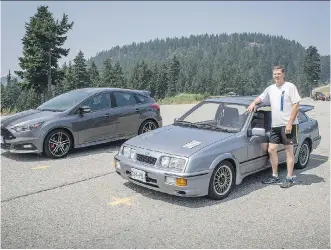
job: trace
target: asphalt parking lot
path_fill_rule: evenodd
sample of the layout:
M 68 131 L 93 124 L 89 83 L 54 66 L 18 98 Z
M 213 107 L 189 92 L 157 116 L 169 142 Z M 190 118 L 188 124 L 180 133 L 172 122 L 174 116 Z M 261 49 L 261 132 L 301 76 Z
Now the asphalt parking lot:
M 14 155 L 2 152 L 1 159 L 1 248 L 8 248 L 330 248 L 330 102 L 306 100 L 302 103 L 315 105 L 315 109 L 307 114 L 319 121 L 322 140 L 318 149 L 313 152 L 307 169 L 296 171 L 298 184 L 288 189 L 282 189 L 276 185 L 263 185 L 260 180 L 271 172 L 267 170 L 245 178 L 240 186 L 237 186 L 227 199 L 220 201 L 215 201 L 204 198 L 181 198 L 160 193 L 130 184 L 115 173 L 113 163 L 113 157 L 123 141 L 76 150 L 65 159 L 51 160 L 43 156 L 32 155 Z M 165 126 L 193 105 L 178 105 L 176 106 L 161 106 Z M 283 178 L 286 174 L 286 167 L 282 165 L 280 174 Z

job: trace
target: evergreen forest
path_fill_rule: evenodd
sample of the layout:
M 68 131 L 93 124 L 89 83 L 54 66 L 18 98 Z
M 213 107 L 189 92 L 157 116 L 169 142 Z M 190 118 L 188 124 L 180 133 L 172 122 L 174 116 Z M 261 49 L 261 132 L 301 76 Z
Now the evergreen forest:
M 75 24 L 65 13 L 60 20 L 55 20 L 47 5 L 41 5 L 33 16 L 25 24 L 26 31 L 22 41 L 22 54 L 18 61 L 20 70 L 13 72 L 9 71 L 1 87 L 1 112 L 10 113 L 35 108 L 43 102 L 55 96 L 74 89 L 90 87 L 112 87 L 148 90 L 157 101 L 183 93 L 200 94 L 204 96 L 220 96 L 232 92 L 242 95 L 257 95 L 266 87 L 272 83 L 272 68 L 276 65 L 283 65 L 286 70 L 286 80 L 295 83 L 302 97 L 309 97 L 312 89 L 330 82 L 330 55 L 321 56 L 314 44 L 305 49 L 299 42 L 287 39 L 283 37 L 257 33 L 209 34 L 192 35 L 188 37 L 176 37 L 161 39 L 157 38 L 153 40 L 121 46 L 117 46 L 101 52 L 90 58 L 86 58 L 83 51 L 79 52 L 72 61 L 59 65 L 59 60 L 67 57 L 70 50 L 65 44 L 68 31 L 75 28 Z

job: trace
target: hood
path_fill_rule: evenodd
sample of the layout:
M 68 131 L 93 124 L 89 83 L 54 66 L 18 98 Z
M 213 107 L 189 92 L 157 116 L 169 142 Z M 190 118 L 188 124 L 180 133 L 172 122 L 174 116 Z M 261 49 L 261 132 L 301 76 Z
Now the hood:
M 44 111 L 33 109 L 17 113 L 13 115 L 2 117 L 1 118 L 1 127 L 6 127 L 9 125 L 13 126 L 18 124 L 21 123 L 26 122 L 43 121 L 53 119 L 60 116 L 62 113 L 60 112 Z
M 225 139 L 231 136 L 235 135 L 235 133 L 231 133 L 201 129 L 194 128 L 181 126 L 170 125 L 158 129 L 135 137 L 129 140 L 124 144 L 135 146 L 141 148 L 153 150 L 166 153 L 188 157 L 194 153 L 200 150 L 205 147 L 214 143 Z

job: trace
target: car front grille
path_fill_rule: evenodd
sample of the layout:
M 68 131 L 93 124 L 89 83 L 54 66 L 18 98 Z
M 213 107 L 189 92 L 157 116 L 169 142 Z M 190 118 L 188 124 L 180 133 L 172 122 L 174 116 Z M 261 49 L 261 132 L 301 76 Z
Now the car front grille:
M 1 137 L 2 135 L 4 139 L 9 140 L 17 138 L 8 130 L 4 128 L 1 128 Z
M 147 164 L 154 165 L 156 163 L 157 159 L 154 157 L 144 155 L 140 154 L 137 154 L 136 158 L 138 162 L 139 161 Z

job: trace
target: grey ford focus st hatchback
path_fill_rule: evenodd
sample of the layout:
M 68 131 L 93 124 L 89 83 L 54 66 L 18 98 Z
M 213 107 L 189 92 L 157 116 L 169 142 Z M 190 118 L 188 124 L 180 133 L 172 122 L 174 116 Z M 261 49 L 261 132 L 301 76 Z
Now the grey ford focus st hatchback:
M 139 134 L 158 128 L 162 126 L 162 118 L 160 112 L 160 107 L 150 95 L 149 91 L 136 90 L 116 88 L 85 88 L 71 91 L 58 96 L 42 104 L 38 108 L 21 112 L 1 119 L 1 149 L 13 153 L 45 153 L 48 157 L 55 158 L 61 158 L 66 156 L 72 148 L 77 148 L 104 143 L 117 140 L 129 139 Z

